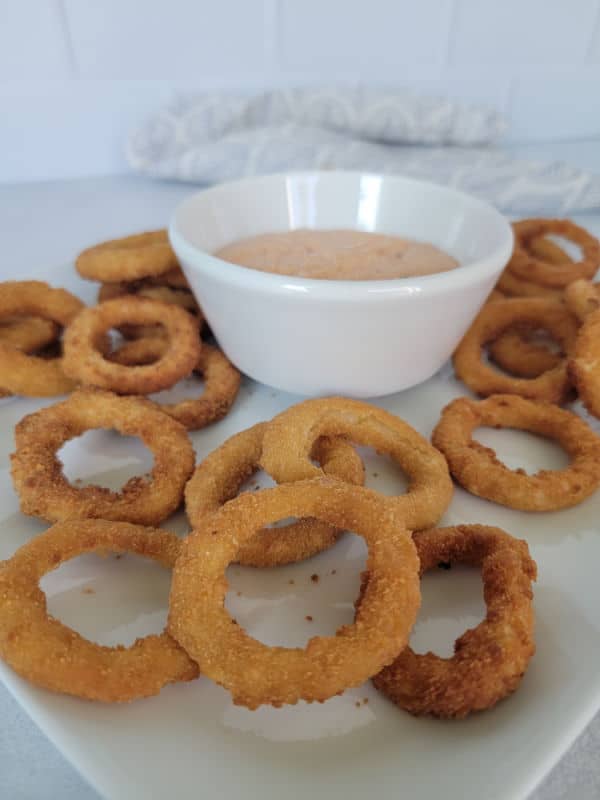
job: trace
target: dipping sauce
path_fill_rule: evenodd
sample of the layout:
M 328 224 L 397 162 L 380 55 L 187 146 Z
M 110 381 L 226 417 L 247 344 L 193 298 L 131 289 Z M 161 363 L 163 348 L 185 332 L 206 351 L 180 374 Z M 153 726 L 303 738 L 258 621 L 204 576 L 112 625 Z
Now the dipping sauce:
M 383 234 L 351 230 L 326 230 L 298 229 L 292 231 L 264 234 L 239 240 L 218 250 L 214 255 L 225 261 L 265 272 L 316 279 L 343 280 L 380 280 L 419 276 L 448 271 L 458 267 L 458 262 L 449 255 L 433 245 Z

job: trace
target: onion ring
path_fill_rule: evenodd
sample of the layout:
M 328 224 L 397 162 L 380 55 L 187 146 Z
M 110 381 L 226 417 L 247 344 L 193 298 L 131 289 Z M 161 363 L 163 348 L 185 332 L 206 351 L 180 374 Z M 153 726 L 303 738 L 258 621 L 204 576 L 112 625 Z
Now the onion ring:
M 135 282 L 107 283 L 101 285 L 98 294 L 98 303 L 118 297 L 130 295 L 135 295 L 174 304 L 192 313 L 199 313 L 199 307 L 191 291 L 184 289 L 176 289 L 166 286 L 148 285 L 146 281 Z
M 177 289 L 186 289 L 190 290 L 189 284 L 180 266 L 177 266 L 157 276 L 148 276 L 144 279 L 149 285 L 166 286 Z
M 600 266 L 600 242 L 583 228 L 568 220 L 538 219 L 526 219 L 513 224 L 515 236 L 515 245 L 513 255 L 508 265 L 508 270 L 519 278 L 551 288 L 563 288 L 575 280 L 581 278 L 592 279 Z M 529 252 L 527 248 L 529 242 L 535 237 L 549 234 L 562 236 L 580 247 L 582 251 L 582 260 L 556 264 L 536 257 Z
M 395 497 L 386 497 L 382 500 L 410 530 L 433 526 L 449 505 L 452 495 L 452 484 L 444 458 L 420 434 L 404 421 L 378 407 L 352 399 L 335 397 L 308 400 L 291 407 L 277 416 L 269 423 L 264 435 L 261 465 L 279 484 L 322 476 L 324 471 L 311 463 L 310 456 L 316 440 L 321 436 L 346 436 L 355 443 L 375 448 L 378 452 L 388 454 L 408 474 L 409 486 L 407 494 Z
M 190 374 L 200 358 L 201 348 L 197 320 L 182 309 L 152 300 L 134 297 L 120 297 L 82 311 L 70 325 L 64 336 L 64 370 L 68 375 L 84 384 L 112 390 L 124 394 L 147 394 L 169 388 L 181 378 Z M 161 359 L 150 365 L 128 367 L 106 359 L 95 346 L 95 342 L 111 328 L 116 327 L 125 322 L 143 324 L 160 322 L 167 329 L 168 345 Z
M 204 317 L 192 293 L 185 289 L 174 289 L 169 287 L 149 284 L 148 279 L 129 283 L 102 284 L 98 294 L 98 304 L 111 299 L 130 295 L 142 297 L 176 305 L 195 315 L 198 319 L 200 330 L 204 322 Z M 153 336 L 161 338 L 167 338 L 164 328 L 161 324 L 136 326 L 134 325 L 124 324 L 119 326 L 118 330 L 127 339 L 147 338 Z
M 108 647 L 94 643 L 47 614 L 45 595 L 38 584 L 41 578 L 67 560 L 84 553 L 113 551 L 134 553 L 156 561 L 172 569 L 180 549 L 180 539 L 167 531 L 101 520 L 74 520 L 59 523 L 22 546 L 0 569 L 0 656 L 20 675 L 32 683 L 52 691 L 103 702 L 126 702 L 157 694 L 168 683 L 193 680 L 199 674 L 197 666 L 166 632 L 138 639 L 129 647 Z
M 176 256 L 169 243 L 167 231 L 163 229 L 129 236 L 107 241 L 85 250 L 76 258 L 76 269 L 82 277 L 103 282 L 112 282 L 136 280 L 148 276 L 156 276 L 169 272 L 179 266 Z
M 200 397 L 171 404 L 158 403 L 161 410 L 181 423 L 189 430 L 198 430 L 223 418 L 229 411 L 237 395 L 241 381 L 241 375 L 220 350 L 204 343 L 201 349 L 200 357 L 194 368 L 194 372 L 204 377 L 204 389 Z M 112 362 L 129 366 L 154 363 L 163 356 L 167 345 L 164 340 L 156 337 L 132 340 L 122 346 L 109 357 Z
M 559 264 L 572 263 L 573 259 L 566 251 L 552 240 L 543 235 L 534 237 L 528 242 L 527 248 L 532 256 L 551 264 Z
M 589 413 L 600 419 L 600 308 L 587 315 L 580 329 L 572 356 L 569 362 L 569 375 L 579 394 L 581 400 Z
M 530 281 L 524 280 L 514 275 L 506 268 L 501 274 L 495 288 L 510 297 L 540 297 L 558 300 L 562 299 L 562 289 L 553 289 L 548 287 L 544 287 Z
M 514 395 L 495 395 L 481 401 L 474 401 L 468 398 L 458 398 L 445 407 L 432 437 L 433 442 L 445 455 L 454 479 L 469 492 L 510 508 L 526 511 L 551 511 L 575 506 L 595 491 L 600 484 L 600 437 L 577 415 L 553 405 L 537 403 Z M 542 470 L 534 475 L 528 475 L 522 470 L 511 470 L 498 459 L 493 451 L 471 438 L 473 430 L 482 426 L 523 430 L 555 440 L 569 455 L 571 462 L 567 468 L 560 470 Z
M 4 390 L 16 394 L 35 397 L 45 397 L 65 394 L 73 390 L 76 384 L 64 373 L 64 358 L 46 359 L 27 354 L 0 340 L 0 384 Z M 0 284 L 0 319 L 10 319 L 17 315 L 40 317 L 64 327 L 68 325 L 85 305 L 67 290 L 51 287 L 42 281 L 10 281 Z
M 570 284 L 565 288 L 564 297 L 565 304 L 570 312 L 582 323 L 589 314 L 600 307 L 600 288 L 598 285 L 586 280 L 578 280 Z
M 549 331 L 561 346 L 563 352 L 568 353 L 572 350 L 577 334 L 577 323 L 562 304 L 542 298 L 515 298 L 501 302 L 485 304 L 453 355 L 454 368 L 457 376 L 470 388 L 481 396 L 502 393 L 516 394 L 536 400 L 559 403 L 564 401 L 570 394 L 570 384 L 567 372 L 567 361 L 564 357 L 559 364 L 536 378 L 528 379 L 510 377 L 500 373 L 482 361 L 481 354 L 482 348 L 509 328 L 519 323 Z
M 412 539 L 379 494 L 333 479 L 324 478 L 282 485 L 254 493 L 245 493 L 225 504 L 185 540 L 174 570 L 171 591 L 168 630 L 198 664 L 201 672 L 232 692 L 234 703 L 253 709 L 264 703 L 276 706 L 295 703 L 299 700 L 322 701 L 362 682 L 388 664 L 405 646 L 420 602 L 417 555 Z M 252 539 L 256 530 L 269 523 L 290 516 L 315 517 L 339 528 L 352 530 L 366 540 L 369 549 L 367 566 L 371 577 L 354 623 L 339 629 L 334 637 L 313 637 L 304 648 L 269 647 L 254 639 L 232 620 L 224 606 L 227 583 L 224 573 L 228 565 L 237 557 L 240 547 Z
M 38 317 L 17 317 L 0 321 L 0 342 L 29 354 L 33 354 L 55 343 L 60 331 L 60 327 L 51 321 Z M 12 396 L 11 392 L 0 389 L 0 398 Z
M 186 486 L 185 495 L 186 512 L 193 529 L 201 527 L 205 519 L 220 508 L 223 504 L 236 496 L 242 484 L 258 470 L 266 423 L 260 423 L 231 437 L 199 464 Z M 304 560 L 333 545 L 342 531 L 317 519 L 302 519 L 284 526 L 275 528 L 262 528 L 238 551 L 237 562 L 248 566 L 263 567 L 277 566 Z M 339 438 L 319 438 L 312 455 L 322 466 L 325 474 L 356 485 L 364 484 L 364 467 L 360 458 L 350 444 Z
M 458 563 L 480 567 L 487 611 L 485 619 L 476 627 L 467 631 L 456 640 L 454 655 L 450 658 L 441 658 L 433 653 L 417 654 L 408 646 L 394 662 L 373 678 L 374 685 L 400 707 L 414 715 L 430 715 L 443 718 L 463 718 L 472 712 L 484 710 L 493 706 L 517 688 L 535 651 L 533 635 L 534 619 L 531 584 L 536 578 L 536 564 L 530 556 L 526 542 L 514 538 L 500 529 L 479 525 L 462 525 L 455 527 L 416 532 L 414 538 L 420 561 L 421 574 L 442 563 Z
M 160 411 L 156 405 L 142 398 L 123 397 L 100 391 L 81 390 L 73 393 L 67 400 L 26 416 L 15 428 L 16 452 L 11 456 L 13 483 L 20 498 L 21 512 L 53 522 L 75 518 L 99 518 L 151 525 L 158 524 L 176 510 L 182 501 L 184 487 L 194 468 L 195 459 L 193 447 L 183 426 Z M 56 453 L 64 443 L 88 430 L 98 428 L 115 429 L 124 435 L 137 436 L 154 454 L 154 463 L 149 480 L 139 477 L 131 478 L 118 494 L 100 486 L 75 487 L 67 481 Z
M 560 364 L 564 355 L 550 350 L 548 346 L 536 343 L 529 338 L 532 332 L 518 328 L 512 328 L 505 331 L 489 344 L 488 350 L 490 358 L 503 370 L 517 377 L 524 378 L 535 378 Z
M 50 320 L 39 317 L 32 316 L 28 317 L 16 317 L 12 319 L 2 320 L 0 324 L 0 342 L 9 345 L 29 354 L 42 349 L 55 342 L 60 334 L 60 326 Z

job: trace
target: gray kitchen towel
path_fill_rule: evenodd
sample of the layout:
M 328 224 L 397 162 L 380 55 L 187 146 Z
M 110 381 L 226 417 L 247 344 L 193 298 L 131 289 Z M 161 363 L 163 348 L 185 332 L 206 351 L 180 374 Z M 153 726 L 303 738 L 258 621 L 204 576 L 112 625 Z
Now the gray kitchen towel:
M 404 175 L 435 181 L 476 194 L 512 214 L 564 214 L 600 208 L 600 177 L 561 163 L 539 163 L 514 159 L 509 153 L 493 146 L 507 128 L 503 115 L 480 107 L 469 107 L 448 100 L 415 96 L 405 91 L 360 88 L 274 90 L 255 95 L 225 92 L 207 93 L 178 97 L 131 134 L 127 146 L 128 161 L 135 170 L 150 176 L 202 183 L 212 183 L 252 175 L 288 170 L 325 169 L 352 169 Z

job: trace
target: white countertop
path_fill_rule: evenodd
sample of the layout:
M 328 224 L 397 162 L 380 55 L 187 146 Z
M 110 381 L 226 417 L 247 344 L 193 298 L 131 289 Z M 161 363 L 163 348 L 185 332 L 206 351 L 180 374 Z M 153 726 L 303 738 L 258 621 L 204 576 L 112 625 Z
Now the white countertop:
M 0 279 L 25 279 L 34 271 L 39 275 L 41 269 L 51 283 L 53 267 L 72 261 L 80 250 L 92 243 L 130 232 L 164 226 L 175 204 L 193 189 L 189 186 L 171 182 L 156 182 L 134 177 L 109 177 L 80 180 L 0 186 L 0 240 L 2 244 Z M 97 795 L 38 730 L 4 688 L 0 686 L 0 797 L 9 800 L 95 800 Z M 589 800 L 600 797 L 600 713 L 534 794 L 530 800 Z M 561 159 L 600 174 L 600 140 L 511 147 L 511 151 L 526 158 L 545 160 Z M 600 208 L 597 213 L 577 218 L 600 232 Z

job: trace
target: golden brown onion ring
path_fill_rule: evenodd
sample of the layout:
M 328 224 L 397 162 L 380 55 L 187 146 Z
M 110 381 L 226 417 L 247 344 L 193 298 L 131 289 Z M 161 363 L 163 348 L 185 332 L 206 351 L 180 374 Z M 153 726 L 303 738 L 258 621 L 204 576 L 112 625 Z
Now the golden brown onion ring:
M 204 389 L 198 398 L 192 398 L 169 404 L 159 403 L 160 409 L 181 423 L 189 430 L 198 430 L 223 418 L 229 411 L 237 395 L 242 377 L 239 372 L 218 348 L 203 343 L 199 359 L 193 371 L 204 378 Z M 110 356 L 111 361 L 129 366 L 154 363 L 163 356 L 167 346 L 165 340 L 153 337 L 128 341 Z
M 482 360 L 482 349 L 506 330 L 518 324 L 523 324 L 533 328 L 547 330 L 560 344 L 563 352 L 568 353 L 572 350 L 577 334 L 577 322 L 561 303 L 541 298 L 515 298 L 504 301 L 486 304 L 470 327 L 454 354 L 453 361 L 456 374 L 468 387 L 481 396 L 502 393 L 511 393 L 541 401 L 561 403 L 570 395 L 570 383 L 567 373 L 567 362 L 565 358 L 555 367 L 532 379 L 515 378 L 500 373 Z
M 43 397 L 65 394 L 73 390 L 76 384 L 64 373 L 64 358 L 47 359 L 27 354 L 0 340 L 0 386 L 12 393 L 26 396 Z M 63 327 L 67 326 L 84 307 L 83 303 L 69 292 L 63 289 L 53 288 L 41 281 L 8 281 L 0 284 L 0 319 L 11 319 L 16 315 L 33 316 L 42 318 Z
M 199 464 L 186 486 L 185 493 L 186 512 L 193 529 L 201 527 L 205 519 L 220 508 L 223 504 L 236 496 L 242 484 L 258 470 L 266 423 L 260 423 L 231 437 Z M 334 544 L 341 532 L 325 522 L 313 518 L 299 520 L 278 528 L 262 528 L 238 551 L 237 562 L 246 565 L 260 567 L 270 567 L 296 562 L 310 557 Z M 362 485 L 364 481 L 364 467 L 360 458 L 350 444 L 339 438 L 322 438 L 317 440 L 312 456 L 320 463 L 325 474 L 355 485 Z
M 471 493 L 508 507 L 524 511 L 551 511 L 575 506 L 593 493 L 600 484 L 600 437 L 577 415 L 553 405 L 534 402 L 514 395 L 495 395 L 480 402 L 460 397 L 446 406 L 432 437 L 433 442 L 445 455 L 452 474 L 458 483 Z M 542 470 L 532 476 L 521 470 L 511 470 L 497 458 L 493 450 L 484 446 L 472 438 L 472 432 L 479 427 L 510 428 L 526 431 L 552 439 L 562 446 L 571 459 L 570 466 L 561 470 Z
M 600 418 L 600 308 L 587 315 L 580 329 L 572 356 L 569 362 L 569 375 L 586 409 L 594 416 Z
M 513 255 L 507 268 L 515 277 L 551 288 L 563 288 L 578 278 L 592 279 L 600 266 L 600 243 L 596 237 L 570 220 L 537 218 L 522 220 L 513 224 L 515 236 L 515 245 Z M 540 236 L 550 234 L 561 236 L 579 246 L 582 252 L 582 258 L 576 262 L 571 260 L 557 264 L 536 257 L 528 251 L 529 241 Z
M 488 348 L 489 356 L 500 368 L 516 377 L 529 379 L 534 378 L 558 366 L 565 355 L 551 350 L 548 345 L 542 344 L 532 341 L 531 336 L 533 332 L 522 328 L 510 328 L 505 331 L 489 344 Z
M 161 411 L 155 404 L 143 398 L 118 396 L 107 392 L 83 390 L 73 393 L 67 400 L 26 416 L 15 428 L 16 452 L 11 456 L 13 484 L 19 496 L 22 513 L 43 518 L 51 522 L 75 518 L 99 518 L 151 525 L 159 524 L 181 504 L 185 484 L 193 471 L 195 460 L 194 450 L 184 427 Z M 64 443 L 88 430 L 97 428 L 115 429 L 124 435 L 138 436 L 154 455 L 154 464 L 149 478 L 135 477 L 129 480 L 119 493 L 97 486 L 75 487 L 66 479 L 57 452 Z
M 181 308 L 149 299 L 128 296 L 113 299 L 82 311 L 73 321 L 65 333 L 63 366 L 67 375 L 85 385 L 111 390 L 123 394 L 147 394 L 171 387 L 179 380 L 192 372 L 201 355 L 201 344 L 197 320 Z M 95 343 L 104 333 L 124 323 L 142 324 L 157 323 L 163 324 L 168 336 L 168 344 L 162 357 L 153 364 L 138 366 L 124 366 L 108 359 L 99 351 Z
M 452 484 L 444 458 L 414 429 L 403 420 L 378 407 L 356 400 L 332 397 L 308 400 L 291 407 L 277 416 L 270 422 L 264 435 L 261 465 L 279 484 L 321 476 L 324 471 L 311 462 L 310 455 L 316 441 L 321 436 L 344 436 L 356 444 L 373 447 L 377 452 L 389 455 L 407 474 L 409 481 L 408 493 L 395 497 L 386 497 L 382 500 L 410 530 L 428 527 L 437 523 L 449 504 L 452 496 Z
M 104 520 L 75 520 L 56 524 L 21 547 L 0 569 L 0 656 L 20 675 L 32 683 L 52 691 L 103 702 L 127 702 L 156 694 L 168 683 L 192 680 L 199 675 L 197 666 L 166 632 L 138 639 L 129 647 L 100 645 L 85 638 L 47 613 L 45 595 L 39 586 L 40 578 L 66 561 L 84 553 L 100 552 L 133 553 L 156 561 L 168 568 L 173 568 L 180 549 L 179 537 L 166 531 Z
M 586 280 L 577 280 L 565 288 L 564 297 L 565 304 L 570 312 L 582 323 L 590 313 L 600 307 L 600 288 L 598 285 Z
M 500 529 L 479 525 L 462 525 L 455 527 L 417 532 L 414 536 L 422 574 L 442 563 L 447 564 L 459 563 L 481 568 L 484 595 L 487 611 L 485 619 L 473 629 L 469 629 L 456 640 L 454 656 L 443 659 L 433 653 L 417 654 L 408 646 L 394 662 L 373 678 L 374 685 L 400 707 L 414 715 L 429 715 L 445 718 L 462 718 L 473 712 L 490 708 L 517 688 L 535 651 L 533 632 L 534 618 L 531 583 L 536 579 L 536 564 L 530 556 L 526 542 L 514 538 Z
M 389 663 L 406 645 L 420 602 L 417 555 L 412 539 L 379 494 L 333 479 L 323 478 L 281 485 L 258 492 L 242 494 L 224 505 L 185 540 L 174 570 L 171 591 L 168 630 L 198 664 L 201 672 L 231 692 L 235 703 L 253 709 L 263 704 L 278 706 L 295 703 L 299 700 L 323 701 L 361 683 Z M 300 518 L 315 517 L 336 527 L 351 530 L 364 538 L 368 546 L 367 568 L 371 577 L 354 622 L 339 629 L 335 636 L 312 638 L 304 648 L 269 647 L 248 635 L 231 617 L 224 606 L 227 584 L 225 573 L 227 566 L 237 558 L 240 549 L 265 525 L 291 516 Z
M 178 261 L 169 243 L 167 231 L 163 229 L 129 236 L 104 242 L 83 251 L 76 259 L 76 269 L 82 277 L 103 282 L 114 282 L 135 280 L 149 276 L 163 275 L 178 267 Z

